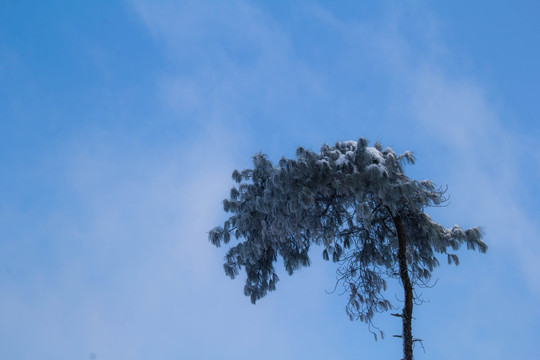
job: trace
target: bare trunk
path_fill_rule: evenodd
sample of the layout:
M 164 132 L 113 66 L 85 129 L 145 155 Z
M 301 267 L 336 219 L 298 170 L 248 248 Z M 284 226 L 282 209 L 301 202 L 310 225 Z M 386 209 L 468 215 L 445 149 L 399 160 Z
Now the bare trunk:
M 402 313 L 402 332 L 403 350 L 404 356 L 403 360 L 413 360 L 413 353 L 412 322 L 413 300 L 413 288 L 409 277 L 406 256 L 406 239 L 402 221 L 399 215 L 393 217 L 394 224 L 396 228 L 398 237 L 398 256 L 400 276 L 403 285 L 405 301 L 404 307 Z

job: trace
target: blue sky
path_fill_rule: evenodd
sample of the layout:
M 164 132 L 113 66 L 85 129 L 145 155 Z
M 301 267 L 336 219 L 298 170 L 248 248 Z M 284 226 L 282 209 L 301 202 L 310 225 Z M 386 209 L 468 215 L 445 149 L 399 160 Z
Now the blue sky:
M 277 290 L 253 306 L 242 293 L 243 281 L 226 279 L 222 269 L 224 249 L 215 249 L 207 240 L 207 231 L 227 217 L 220 206 L 232 184 L 232 169 L 250 167 L 250 156 L 262 150 L 274 160 L 293 155 L 299 144 L 315 151 L 323 144 L 363 137 L 417 155 L 417 164 L 408 168 L 411 178 L 428 179 L 449 188 L 450 206 L 429 211 L 442 225 L 483 226 L 489 250 L 486 256 L 462 250 L 460 267 L 443 264 L 434 274 L 438 285 L 422 292 L 429 302 L 415 308 L 414 336 L 424 339 L 425 353 L 417 347 L 417 359 L 540 359 L 536 341 L 540 336 L 540 215 L 540 151 L 537 146 L 540 130 L 540 3 L 532 1 L 380 2 L 228 1 L 149 1 L 45 2 L 3 1 L 0 7 L 0 355 L 3 359 L 192 359 L 383 359 L 400 358 L 400 343 L 390 335 L 400 333 L 399 321 L 385 313 L 375 317 L 375 323 L 386 332 L 386 340 L 375 342 L 363 323 L 349 321 L 344 310 L 346 298 L 324 293 L 334 286 L 335 268 L 313 251 L 313 265 L 289 278 L 283 270 Z

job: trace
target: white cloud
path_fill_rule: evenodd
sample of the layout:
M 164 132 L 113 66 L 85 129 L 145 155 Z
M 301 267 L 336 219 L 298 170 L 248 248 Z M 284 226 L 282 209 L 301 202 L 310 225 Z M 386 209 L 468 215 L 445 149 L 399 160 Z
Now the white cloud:
M 237 1 L 222 3 L 214 3 L 191 1 L 179 3 L 155 3 L 144 1 L 133 1 L 134 6 L 157 41 L 164 44 L 164 52 L 173 65 L 171 70 L 161 77 L 161 94 L 164 103 L 175 111 L 183 119 L 205 123 L 212 121 L 248 131 L 260 126 L 288 128 L 288 133 L 306 132 L 314 105 L 325 92 L 323 79 L 298 58 L 289 36 L 273 18 L 248 2 Z
M 200 321 L 195 316 L 204 314 L 205 309 L 196 307 L 215 291 L 220 291 L 220 284 L 225 280 L 221 266 L 221 256 L 206 239 L 207 231 L 222 218 L 221 202 L 232 182 L 229 175 L 234 167 L 233 157 L 238 148 L 238 138 L 223 128 L 211 127 L 198 137 L 180 142 L 177 147 L 150 151 L 129 137 L 106 136 L 98 139 L 89 134 L 70 145 L 62 160 L 68 166 L 57 181 L 65 181 L 68 187 L 62 195 L 71 197 L 68 208 L 55 204 L 44 213 L 30 236 L 49 239 L 41 256 L 50 256 L 55 265 L 34 265 L 34 272 L 20 277 L 18 284 L 3 283 L 0 297 L 3 325 L 0 330 L 4 339 L 11 339 L 14 353 L 32 359 L 39 352 L 45 357 L 84 358 L 92 352 L 104 358 L 114 357 L 149 358 L 143 352 L 152 351 L 183 354 L 176 336 L 186 336 Z M 19 337 L 34 347 L 20 346 Z M 24 255 L 31 258 L 39 254 Z
M 400 139 L 404 143 L 411 143 L 426 149 L 433 147 L 444 151 L 437 159 L 431 159 L 429 166 L 444 176 L 443 180 L 450 185 L 451 206 L 437 213 L 469 226 L 482 225 L 486 232 L 486 240 L 498 256 L 512 254 L 512 263 L 521 269 L 521 277 L 527 281 L 531 289 L 540 297 L 540 282 L 536 275 L 540 269 L 534 259 L 540 257 L 540 248 L 536 241 L 540 236 L 540 230 L 535 214 L 527 210 L 521 200 L 534 194 L 535 184 L 531 182 L 531 173 L 538 174 L 540 167 L 537 163 L 533 165 L 530 158 L 537 158 L 539 154 L 532 137 L 527 138 L 512 131 L 498 114 L 499 104 L 493 102 L 494 95 L 476 79 L 456 71 L 451 66 L 453 53 L 444 45 L 435 16 L 422 7 L 410 6 L 400 6 L 390 9 L 386 21 L 375 24 L 349 23 L 341 21 L 323 9 L 317 8 L 316 15 L 348 38 L 352 58 L 357 57 L 367 47 L 371 49 L 370 56 L 375 58 L 385 66 L 395 90 L 390 104 L 400 111 L 396 115 L 403 119 L 396 126 L 404 130 Z M 410 27 L 407 35 L 402 35 L 405 24 Z M 430 160 L 419 158 L 420 165 Z
M 343 94 L 329 78 L 333 73 L 318 73 L 297 57 L 289 34 L 272 17 L 248 3 L 152 2 L 136 1 L 134 6 L 151 33 L 162 43 L 173 68 L 161 77 L 163 104 L 181 121 L 197 123 L 192 132 L 178 136 L 178 145 L 148 148 L 135 136 L 78 139 L 68 150 L 66 180 L 75 208 L 53 209 L 37 230 L 51 237 L 56 273 L 24 277 L 21 284 L 0 283 L 1 336 L 13 342 L 13 350 L 30 359 L 37 353 L 64 358 L 86 358 L 90 352 L 101 358 L 164 358 L 174 353 L 183 358 L 244 358 L 256 353 L 259 358 L 301 358 L 308 353 L 327 357 L 352 358 L 380 347 L 399 353 L 399 344 L 391 339 L 376 345 L 362 323 L 348 323 L 343 310 L 344 298 L 323 294 L 333 283 L 333 273 L 317 259 L 313 267 L 290 278 L 284 274 L 276 292 L 253 307 L 242 293 L 242 280 L 228 281 L 221 267 L 223 250 L 211 247 L 205 233 L 225 216 L 219 204 L 231 185 L 230 172 L 247 165 L 252 150 L 265 150 L 267 144 L 257 144 L 253 137 L 266 139 L 281 131 L 317 133 L 317 139 L 328 136 L 311 118 L 319 99 L 355 102 L 357 94 Z M 506 266 L 519 266 L 531 289 L 540 293 L 536 261 L 540 254 L 535 242 L 540 232 L 533 215 L 528 213 L 514 194 L 531 190 L 516 152 L 524 144 L 506 128 L 485 90 L 476 80 L 448 74 L 439 54 L 450 55 L 437 35 L 436 21 L 418 21 L 417 28 L 428 31 L 421 54 L 416 54 L 409 39 L 399 34 L 403 23 L 398 10 L 384 24 L 343 22 L 322 8 L 315 8 L 313 17 L 333 28 L 346 41 L 343 56 L 337 63 L 342 76 L 369 70 L 357 66 L 359 58 L 375 60 L 399 92 L 393 104 L 406 120 L 402 128 L 413 128 L 420 133 L 399 132 L 399 143 L 430 146 L 435 143 L 447 152 L 444 165 L 433 161 L 431 165 L 444 167 L 452 196 L 452 205 L 444 210 L 451 219 L 471 226 L 484 225 L 491 250 L 480 263 L 498 275 L 514 271 Z M 491 279 L 480 287 L 463 282 L 473 264 L 465 263 L 444 285 L 473 297 L 458 306 L 476 308 L 475 299 L 491 291 L 502 298 L 505 285 Z M 474 315 L 441 321 L 451 328 L 439 333 L 450 336 L 459 332 L 462 320 L 476 330 L 489 321 Z M 251 122 L 263 111 L 276 116 L 271 125 L 257 131 Z M 364 125 L 360 123 L 342 130 L 355 138 Z M 508 254 L 513 257 L 498 268 L 493 264 Z M 482 341 L 477 348 L 487 350 L 494 341 Z M 495 309 L 495 301 L 488 299 L 485 309 Z M 465 333 L 476 340 L 479 336 L 471 330 Z M 463 335 L 459 344 L 472 342 Z
M 350 23 L 342 21 L 323 8 L 313 6 L 311 10 L 314 17 L 339 34 L 347 47 L 335 64 L 352 75 L 372 68 L 359 66 L 370 62 L 391 83 L 392 93 L 387 95 L 395 115 L 404 119 L 395 127 L 402 130 L 387 136 L 407 146 L 434 147 L 446 153 L 428 163 L 450 186 L 451 206 L 437 213 L 441 219 L 450 219 L 466 226 L 483 225 L 490 248 L 485 260 L 480 261 L 484 269 L 467 262 L 462 267 L 468 266 L 468 271 L 477 271 L 485 276 L 511 274 L 506 280 L 524 282 L 536 297 L 540 296 L 540 284 L 536 275 L 538 266 L 535 260 L 540 253 L 535 241 L 540 234 L 534 215 L 527 212 L 519 199 L 533 188 L 526 180 L 522 159 L 516 159 L 516 150 L 525 145 L 519 136 L 511 131 L 500 117 L 488 91 L 478 80 L 448 70 L 452 54 L 441 39 L 436 19 L 422 8 L 390 10 L 386 21 L 379 23 Z M 241 119 L 250 112 L 243 112 L 246 105 L 239 99 L 251 92 L 262 95 L 254 100 L 255 104 L 266 109 L 286 98 L 331 96 L 335 85 L 326 74 L 305 70 L 311 68 L 295 57 L 293 45 L 284 32 L 270 17 L 242 2 L 219 10 L 206 4 L 184 13 L 206 13 L 184 22 L 173 21 L 169 14 L 183 12 L 177 8 L 155 7 L 139 3 L 140 12 L 153 33 L 168 44 L 168 49 L 180 64 L 185 64 L 182 45 L 194 41 L 211 39 L 207 54 L 199 54 L 203 65 L 193 67 L 194 72 L 177 76 L 169 82 L 165 81 L 164 95 L 172 105 L 178 97 L 187 100 L 180 106 L 195 109 L 211 109 L 213 114 L 228 114 L 230 118 Z M 238 64 L 233 53 L 239 49 L 236 41 L 232 40 L 233 50 L 227 54 L 228 39 L 236 34 L 250 34 L 242 40 L 256 55 L 245 67 Z M 489 282 L 489 286 L 481 287 L 484 292 L 504 293 L 505 283 Z M 466 320 L 477 329 L 490 322 L 479 315 Z M 450 271 L 443 270 L 450 283 L 467 273 L 459 272 L 451 278 Z M 499 303 L 510 299 L 489 299 L 486 308 L 493 308 Z M 461 283 L 453 290 L 466 292 L 473 285 Z M 494 341 L 478 343 L 479 349 L 488 349 Z M 482 293 L 475 292 L 464 304 L 472 303 Z M 401 34 L 405 24 L 411 27 L 407 36 Z M 223 34 L 223 38 L 213 39 L 216 34 Z M 531 146 L 526 151 L 537 154 Z M 276 93 L 279 100 L 270 100 Z M 336 104 L 343 101 L 336 95 Z
M 454 81 L 437 72 L 426 70 L 416 73 L 413 93 L 411 97 L 412 111 L 428 132 L 436 136 L 438 140 L 445 144 L 450 162 L 446 165 L 451 168 L 452 180 L 460 197 L 467 200 L 461 202 L 462 210 L 467 211 L 468 216 L 473 216 L 486 227 L 488 238 L 493 244 L 515 252 L 519 264 L 524 267 L 523 273 L 540 296 L 540 282 L 535 274 L 539 270 L 536 259 L 540 254 L 540 249 L 535 241 L 540 235 L 540 231 L 534 219 L 534 214 L 528 213 L 520 202 L 521 198 L 534 187 L 528 180 L 527 160 L 523 161 L 526 153 L 534 153 L 535 149 L 530 148 L 508 129 L 497 116 L 482 90 L 479 86 L 466 80 Z

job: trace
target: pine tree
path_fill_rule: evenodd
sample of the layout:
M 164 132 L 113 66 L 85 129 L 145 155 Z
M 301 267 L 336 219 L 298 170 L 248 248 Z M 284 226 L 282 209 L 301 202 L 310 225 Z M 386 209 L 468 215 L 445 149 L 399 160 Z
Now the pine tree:
M 375 313 L 389 310 L 394 307 L 384 296 L 388 279 L 397 278 L 404 290 L 404 304 L 401 314 L 392 314 L 402 318 L 402 335 L 404 360 L 413 360 L 412 312 L 415 299 L 415 286 L 429 283 L 432 272 L 439 263 L 436 253 L 447 254 L 448 263 L 459 264 L 458 256 L 452 252 L 465 243 L 468 248 L 486 252 L 487 246 L 482 240 L 479 228 L 463 229 L 456 225 L 448 229 L 433 221 L 424 211 L 428 207 L 445 203 L 444 192 L 428 180 L 411 180 L 404 174 L 403 163 L 414 163 L 414 156 L 408 151 L 398 157 L 391 148 L 383 149 L 379 142 L 369 147 L 367 140 L 361 138 L 357 141 L 338 142 L 334 147 L 323 145 L 319 154 L 299 147 L 295 159 L 282 158 L 275 167 L 263 153 L 253 156 L 254 167 L 240 172 L 235 170 L 232 176 L 237 185 L 231 189 L 230 197 L 223 201 L 224 210 L 232 214 L 224 223 L 223 227 L 216 227 L 209 232 L 209 240 L 215 245 L 227 244 L 233 236 L 238 242 L 226 253 L 224 268 L 228 277 L 235 278 L 243 268 L 247 276 L 244 288 L 245 295 L 254 303 L 276 288 L 278 279 L 274 266 L 279 254 L 290 276 L 297 268 L 310 265 L 309 250 L 314 245 L 319 245 L 324 259 L 338 263 L 338 280 L 348 295 L 346 311 L 351 320 L 359 319 L 371 325 Z

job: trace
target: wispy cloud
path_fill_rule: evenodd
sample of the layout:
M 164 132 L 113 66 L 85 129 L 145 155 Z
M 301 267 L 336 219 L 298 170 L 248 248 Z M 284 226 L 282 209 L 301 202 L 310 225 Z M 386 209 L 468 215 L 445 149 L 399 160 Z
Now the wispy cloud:
M 341 21 L 322 8 L 316 8 L 315 15 L 341 33 L 349 41 L 350 57 L 359 57 L 367 45 L 372 51 L 370 55 L 384 65 L 392 83 L 392 106 L 399 110 L 401 120 L 396 126 L 409 131 L 401 141 L 425 149 L 431 146 L 444 151 L 435 159 L 420 159 L 420 163 L 430 161 L 428 165 L 450 184 L 452 207 L 443 210 L 461 222 L 472 225 L 478 223 L 485 227 L 487 239 L 494 249 L 512 253 L 515 261 L 522 269 L 522 277 L 527 278 L 532 290 L 540 296 L 540 290 L 534 258 L 540 254 L 540 250 L 535 241 L 540 234 L 535 213 L 528 212 L 522 202 L 525 197 L 536 196 L 530 173 L 538 174 L 540 166 L 531 164 L 531 160 L 537 158 L 539 152 L 534 146 L 534 137 L 515 133 L 498 113 L 499 103 L 494 101 L 495 93 L 481 84 L 479 80 L 466 73 L 459 73 L 451 66 L 453 54 L 444 44 L 435 16 L 425 8 L 404 6 L 390 9 L 385 23 L 367 24 Z M 404 23 L 417 30 L 405 35 L 403 31 Z
M 220 204 L 229 191 L 231 170 L 249 166 L 249 155 L 259 150 L 283 156 L 297 145 L 318 146 L 321 142 L 361 136 L 378 136 L 401 149 L 411 148 L 419 153 L 419 165 L 411 170 L 450 185 L 451 207 L 433 210 L 440 221 L 455 221 L 466 226 L 484 225 L 490 250 L 486 256 L 466 255 L 463 265 L 456 269 L 440 268 L 446 283 L 429 291 L 442 307 L 428 304 L 418 309 L 418 329 L 431 338 L 426 356 L 419 351 L 418 358 L 469 351 L 477 357 L 511 357 L 501 334 L 482 335 L 488 329 L 519 328 L 516 338 L 531 333 L 540 314 L 534 306 L 540 295 L 537 264 L 539 227 L 536 214 L 528 211 L 523 199 L 538 197 L 526 174 L 540 172 L 532 159 L 540 158 L 531 138 L 513 133 L 499 113 L 490 93 L 479 80 L 451 69 L 452 52 L 444 46 L 435 17 L 422 7 L 389 7 L 381 20 L 345 21 L 323 7 L 307 5 L 298 8 L 298 15 L 325 36 L 309 44 L 313 53 L 302 52 L 298 44 L 300 35 L 257 5 L 238 1 L 225 3 L 133 1 L 132 6 L 169 61 L 158 79 L 162 111 L 181 125 L 165 144 L 149 144 L 139 128 L 128 132 L 99 130 L 76 138 L 63 148 L 56 182 L 64 187 L 61 198 L 43 212 L 34 227 L 25 230 L 31 250 L 10 250 L 29 270 L 4 271 L 0 289 L 1 344 L 22 358 L 84 358 L 95 352 L 99 358 L 289 358 L 356 358 L 368 352 L 399 355 L 399 343 L 391 340 L 376 344 L 361 323 L 348 323 L 342 297 L 323 294 L 334 284 L 333 267 L 314 256 L 314 266 L 290 278 L 284 274 L 276 292 L 253 307 L 242 293 L 242 280 L 228 281 L 221 266 L 224 249 L 214 249 L 206 239 L 207 231 L 225 217 Z M 400 330 L 394 319 L 376 319 L 390 335 Z M 325 40 L 337 53 L 313 56 Z M 532 297 L 514 300 L 507 290 L 523 290 Z M 520 306 L 513 312 L 491 315 L 515 304 Z M 40 253 L 50 257 L 50 261 L 39 260 Z
M 537 154 L 530 140 L 524 143 L 522 135 L 513 133 L 499 116 L 492 94 L 479 81 L 468 74 L 456 72 L 452 67 L 452 52 L 444 45 L 435 16 L 422 7 L 389 7 L 383 22 L 345 22 L 320 6 L 308 7 L 304 9 L 344 44 L 340 56 L 333 59 L 334 68 L 322 69 L 315 64 L 296 56 L 295 49 L 283 28 L 270 17 L 252 6 L 240 2 L 219 11 L 204 4 L 194 12 L 221 14 L 196 17 L 179 26 L 164 13 L 182 13 L 182 9 L 156 8 L 152 10 L 139 3 L 139 9 L 151 31 L 168 44 L 167 48 L 180 64 L 186 64 L 184 44 L 221 37 L 217 43 L 210 41 L 209 48 L 200 48 L 200 66 L 192 65 L 194 71 L 174 77 L 164 88 L 164 97 L 173 101 L 183 97 L 195 108 L 214 109 L 216 114 L 228 114 L 228 124 L 233 117 L 248 127 L 246 121 L 253 113 L 253 105 L 271 112 L 272 107 L 307 97 L 335 102 L 338 116 L 355 118 L 358 108 L 346 105 L 347 100 L 362 95 L 355 89 L 343 98 L 344 90 L 354 89 L 345 82 L 334 81 L 333 76 L 346 73 L 364 80 L 366 71 L 374 71 L 379 80 L 387 83 L 380 94 L 389 109 L 381 126 L 385 137 L 402 147 L 419 147 L 424 165 L 419 171 L 428 174 L 432 171 L 450 187 L 451 206 L 443 211 L 434 211 L 441 221 L 454 221 L 467 226 L 483 225 L 491 249 L 482 267 L 466 262 L 452 277 L 451 270 L 442 269 L 442 274 L 457 282 L 471 271 L 477 271 L 484 276 L 504 276 L 506 281 L 522 283 L 537 299 L 540 294 L 540 283 L 535 275 L 538 269 L 535 259 L 540 253 L 535 241 L 540 234 L 535 215 L 527 212 L 521 200 L 534 189 L 527 179 L 526 159 L 515 157 L 516 149 L 526 147 L 526 153 Z M 475 341 L 479 357 L 499 342 L 496 337 L 478 341 L 478 333 L 487 326 L 502 326 L 484 311 L 475 315 L 467 314 L 471 338 L 461 337 L 463 344 Z M 463 306 L 477 306 L 476 299 L 495 293 L 504 294 L 504 283 L 490 282 L 483 286 L 455 284 L 470 296 Z M 285 130 L 306 124 L 309 113 L 291 122 L 275 124 Z M 254 54 L 247 64 L 239 62 L 236 56 L 243 46 Z M 504 321 L 517 327 L 522 323 L 526 332 L 534 329 L 532 324 L 505 316 Z M 507 300 L 490 298 L 483 306 L 486 311 L 492 311 Z M 261 96 L 250 97 L 252 103 L 246 105 L 241 99 L 253 93 Z M 436 148 L 440 153 L 436 158 L 429 156 L 429 148 Z M 251 34 L 237 43 L 234 35 Z M 447 324 L 448 337 L 454 325 L 450 320 Z M 319 133 L 324 127 L 311 123 Z M 498 354 L 504 354 L 506 347 L 499 347 Z M 451 349 L 440 344 L 440 352 Z M 183 27 L 190 23 L 192 31 Z M 349 122 L 342 125 L 350 130 Z M 281 115 L 288 112 L 281 107 Z
M 297 99 L 303 96 L 316 97 L 321 86 L 315 73 L 306 68 L 305 64 L 297 59 L 290 38 L 272 18 L 249 3 L 237 1 L 220 4 L 201 2 L 166 3 L 159 6 L 145 1 L 135 1 L 135 6 L 143 20 L 157 40 L 165 44 L 164 52 L 172 59 L 174 70 L 163 78 L 163 97 L 171 107 L 184 114 L 189 114 L 200 121 L 207 121 L 219 115 L 229 123 L 245 123 L 261 115 L 259 108 L 265 110 L 266 121 L 276 122 L 285 121 L 280 110 L 284 108 L 291 109 Z

